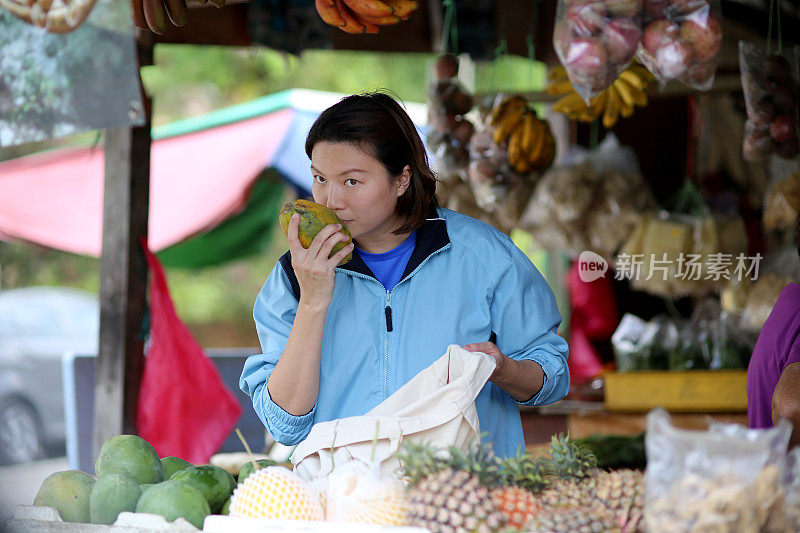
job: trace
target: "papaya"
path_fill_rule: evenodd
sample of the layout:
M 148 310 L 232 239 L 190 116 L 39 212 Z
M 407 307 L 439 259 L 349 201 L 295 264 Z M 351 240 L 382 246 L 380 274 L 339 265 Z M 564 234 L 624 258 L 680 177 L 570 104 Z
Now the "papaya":
M 53 473 L 45 479 L 35 497 L 33 505 L 38 506 L 48 506 L 56 509 L 64 522 L 88 523 L 90 519 L 90 495 L 96 480 L 88 474 L 77 470 L 67 470 Z
M 216 513 L 220 510 L 225 501 L 229 498 L 236 485 L 236 482 L 232 475 L 220 467 L 209 465 L 202 465 L 188 468 L 175 472 L 170 479 L 184 483 L 193 487 L 202 493 L 208 502 L 211 512 Z
M 156 514 L 162 516 L 170 522 L 182 517 L 199 529 L 202 529 L 205 517 L 211 514 L 208 502 L 201 492 L 195 488 L 183 482 L 172 480 L 167 480 L 148 489 L 139 499 L 135 512 Z
M 134 512 L 138 501 L 143 491 L 133 478 L 125 474 L 107 474 L 97 480 L 91 491 L 89 501 L 90 519 L 91 523 L 111 525 L 115 522 L 119 514 L 124 511 Z
M 326 226 L 330 224 L 338 224 L 342 226 L 341 232 L 350 237 L 347 242 L 339 242 L 332 249 L 330 255 L 333 255 L 352 242 L 352 236 L 349 230 L 342 220 L 330 209 L 320 204 L 306 200 L 300 199 L 284 205 L 279 215 L 279 221 L 284 233 L 288 235 L 288 229 L 289 221 L 295 212 L 300 216 L 300 222 L 298 230 L 298 237 L 303 247 L 308 248 L 316 235 Z M 348 263 L 352 257 L 351 252 L 338 265 Z
M 276 461 L 268 459 L 262 459 L 255 461 L 256 465 L 254 467 L 253 461 L 249 461 L 242 466 L 239 473 L 238 478 L 238 482 L 239 484 L 243 483 L 246 478 L 256 470 L 266 467 L 271 466 L 277 466 L 278 464 Z
M 162 463 L 153 447 L 146 440 L 134 435 L 117 435 L 106 440 L 102 445 L 95 464 L 95 473 L 98 478 L 110 473 L 121 473 L 132 477 L 139 484 L 158 483 L 164 480 Z
M 175 472 L 194 466 L 193 464 L 180 458 L 172 456 L 161 457 L 161 461 L 163 468 L 163 476 L 165 480 L 170 479 Z

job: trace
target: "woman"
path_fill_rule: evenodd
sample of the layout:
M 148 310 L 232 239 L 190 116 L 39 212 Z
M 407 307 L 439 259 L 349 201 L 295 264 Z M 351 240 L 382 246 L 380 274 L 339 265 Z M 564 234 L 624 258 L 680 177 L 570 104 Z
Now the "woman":
M 800 445 L 800 285 L 791 282 L 783 289 L 759 335 L 749 364 L 747 378 L 748 410 L 749 425 L 753 428 L 771 428 L 781 417 L 788 420 L 794 425 L 789 447 Z M 798 252 L 800 256 L 800 212 L 798 214 L 795 225 Z
M 381 93 L 349 96 L 322 113 L 309 131 L 305 147 L 311 162 L 314 200 L 335 211 L 346 224 L 356 242 L 329 257 L 333 246 L 348 239 L 335 224 L 324 227 L 306 250 L 298 243 L 298 215 L 289 221 L 289 249 L 270 274 L 255 303 L 254 317 L 263 352 L 247 359 L 239 385 L 253 400 L 254 408 L 274 439 L 290 445 L 303 440 L 315 423 L 367 413 L 441 356 L 451 343 L 491 355 L 497 362 L 495 371 L 475 401 L 481 428 L 499 456 L 511 455 L 524 445 L 518 405 L 542 405 L 563 398 L 569 386 L 566 343 L 556 332 L 561 320 L 551 289 L 525 255 L 505 235 L 490 226 L 450 210 L 438 208 L 435 193 L 436 180 L 429 167 L 424 147 L 410 118 L 393 98 Z M 352 251 L 352 260 L 341 266 L 335 266 Z

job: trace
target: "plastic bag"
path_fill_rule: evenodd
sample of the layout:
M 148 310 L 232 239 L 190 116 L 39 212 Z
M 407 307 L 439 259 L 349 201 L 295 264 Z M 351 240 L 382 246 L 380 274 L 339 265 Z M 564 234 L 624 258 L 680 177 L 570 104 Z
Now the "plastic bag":
M 613 258 L 613 254 L 629 236 L 641 217 L 640 213 L 655 205 L 652 194 L 640 174 L 635 156 L 629 147 L 622 147 L 614 135 L 607 135 L 596 151 L 589 151 L 575 146 L 567 153 L 561 165 L 550 170 L 543 175 L 519 221 L 519 226 L 532 233 L 537 244 L 547 249 L 563 251 L 575 256 L 586 250 L 591 250 L 608 259 Z
M 783 158 L 789 159 L 797 156 L 800 151 L 800 143 L 798 135 L 798 114 L 796 93 L 798 89 L 798 65 L 799 47 L 787 48 L 783 54 L 773 53 L 769 54 L 752 43 L 739 41 L 740 70 L 748 120 L 745 125 L 745 137 L 743 143 L 743 156 L 749 161 L 758 161 L 774 153 Z
M 149 296 L 152 329 L 150 346 L 146 356 L 140 389 L 137 416 L 138 435 L 151 443 L 160 456 L 176 456 L 195 464 L 206 464 L 228 436 L 242 413 L 242 408 L 235 396 L 225 385 L 212 361 L 208 358 L 185 325 L 180 321 L 170 297 L 163 268 L 142 239 L 142 244 L 151 275 Z
M 661 315 L 648 322 L 629 313 L 624 315 L 611 339 L 613 349 L 618 370 L 622 372 L 641 370 L 668 370 L 669 354 L 676 349 L 680 341 L 677 323 L 665 315 Z
M 645 0 L 641 40 L 637 57 L 660 82 L 665 83 L 672 80 L 679 80 L 692 87 L 701 90 L 708 90 L 713 83 L 722 36 L 721 16 L 718 0 Z
M 630 63 L 636 52 L 641 34 L 642 0 L 559 0 L 556 22 L 553 34 L 553 43 L 560 62 L 564 65 L 572 85 L 580 96 L 587 101 L 607 88 Z
M 792 230 L 794 226 L 800 207 L 800 172 L 796 168 L 796 164 L 792 164 L 790 169 L 779 168 L 785 165 L 774 164 L 772 169 L 773 179 L 766 194 L 763 215 L 763 222 L 765 230 Z
M 521 174 L 514 171 L 509 164 L 507 147 L 496 143 L 493 137 L 495 129 L 488 118 L 479 124 L 477 130 L 470 140 L 469 147 L 470 160 L 467 175 L 477 206 L 498 219 L 502 227 L 509 228 L 515 227 L 532 194 L 541 174 L 534 172 Z M 499 94 L 494 101 L 497 106 L 505 97 Z
M 752 430 L 737 424 L 712 424 L 708 431 L 684 430 L 673 427 L 668 413 L 659 407 L 648 414 L 645 441 L 647 460 L 646 481 L 645 530 L 651 532 L 678 531 L 750 532 L 759 531 L 790 531 L 783 507 L 783 480 L 780 474 L 785 457 L 792 426 L 786 421 L 771 429 Z
M 784 508 L 787 519 L 793 531 L 800 531 L 800 447 L 795 447 L 787 456 L 784 480 L 784 485 L 786 492 L 786 496 Z

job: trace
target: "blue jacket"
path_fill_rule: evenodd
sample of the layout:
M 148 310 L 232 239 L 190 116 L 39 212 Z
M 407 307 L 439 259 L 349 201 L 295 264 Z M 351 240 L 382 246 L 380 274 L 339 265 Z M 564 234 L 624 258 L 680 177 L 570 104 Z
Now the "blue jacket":
M 319 391 L 316 405 L 307 415 L 292 416 L 272 401 L 265 385 L 285 347 L 293 323 L 299 299 L 299 289 L 288 252 L 283 255 L 270 274 L 255 302 L 254 318 L 263 353 L 247 358 L 240 381 L 240 388 L 252 397 L 254 409 L 274 439 L 288 446 L 303 441 L 314 423 L 365 414 L 445 353 L 449 344 L 462 345 L 492 340 L 503 353 L 517 360 L 528 359 L 540 363 L 546 375 L 542 389 L 523 405 L 544 405 L 565 397 L 569 387 L 566 341 L 555 333 L 561 320 L 552 291 L 536 268 L 505 234 L 486 224 L 451 210 L 437 208 L 418 231 L 416 247 L 400 282 L 390 291 L 385 290 L 356 253 L 351 261 L 335 270 L 334 295 L 327 312 L 322 343 Z M 490 441 L 499 457 L 513 455 L 524 442 L 517 401 L 495 385 L 487 382 L 475 401 L 484 441 Z

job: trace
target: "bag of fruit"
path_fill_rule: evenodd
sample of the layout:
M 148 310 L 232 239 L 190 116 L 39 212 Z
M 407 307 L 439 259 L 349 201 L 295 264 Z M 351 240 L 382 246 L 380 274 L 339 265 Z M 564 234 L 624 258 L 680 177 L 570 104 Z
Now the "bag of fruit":
M 753 161 L 761 160 L 774 153 L 787 160 L 796 157 L 800 151 L 800 143 L 798 139 L 798 114 L 797 101 L 798 79 L 798 47 L 793 47 L 780 53 L 770 53 L 749 42 L 739 41 L 740 68 L 747 116 L 743 146 L 743 154 L 746 160 Z
M 465 451 L 480 435 L 479 422 L 474 400 L 495 369 L 494 359 L 486 354 L 470 352 L 455 344 L 449 346 L 447 352 L 430 366 L 423 370 L 383 402 L 364 415 L 332 420 L 315 424 L 306 439 L 298 445 L 291 457 L 295 472 L 308 482 L 327 477 L 333 471 L 354 460 L 367 465 L 379 464 L 381 474 L 394 476 L 400 465 L 395 455 L 404 441 L 426 442 L 439 447 L 457 446 Z
M 662 84 L 672 80 L 678 80 L 698 90 L 708 90 L 713 83 L 722 36 L 721 18 L 719 0 L 644 0 L 644 9 L 641 41 L 637 57 Z
M 553 44 L 559 59 L 564 66 L 575 90 L 587 101 L 605 90 L 630 63 L 635 55 L 641 34 L 641 22 L 642 0 L 559 0 L 556 22 L 553 34 Z

